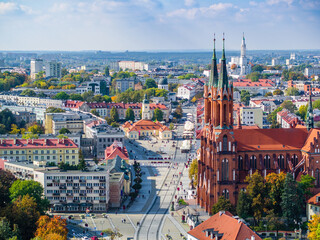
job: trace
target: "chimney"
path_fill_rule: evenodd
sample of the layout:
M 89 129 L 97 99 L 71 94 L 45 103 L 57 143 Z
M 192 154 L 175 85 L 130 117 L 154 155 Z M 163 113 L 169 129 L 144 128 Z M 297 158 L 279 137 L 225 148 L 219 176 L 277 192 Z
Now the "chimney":
M 12 139 L 14 140 L 13 143 L 15 146 L 16 144 L 16 138 Z
M 32 139 L 32 145 L 34 143 L 34 139 Z
M 219 211 L 219 216 L 220 216 L 226 212 L 224 211 Z

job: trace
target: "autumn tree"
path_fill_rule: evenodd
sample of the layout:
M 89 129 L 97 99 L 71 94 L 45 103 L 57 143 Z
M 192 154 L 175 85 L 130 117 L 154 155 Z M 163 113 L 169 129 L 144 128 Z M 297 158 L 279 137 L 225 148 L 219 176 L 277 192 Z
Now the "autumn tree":
M 40 215 L 36 201 L 33 197 L 31 197 L 27 194 L 22 197 L 20 196 L 16 199 L 10 207 L 6 209 L 6 215 L 10 222 L 17 224 L 21 233 L 22 239 L 24 240 L 28 240 L 34 236 L 34 233 L 36 229 L 36 223 L 39 219 Z
M 287 91 L 285 91 L 287 96 L 299 96 L 300 92 L 299 94 L 299 89 L 298 89 L 294 87 L 290 87 L 285 90 Z
M 36 123 L 28 127 L 27 131 L 33 134 L 42 134 L 44 133 L 44 129 L 43 126 L 39 125 L 41 124 Z
M 296 110 L 296 106 L 292 103 L 293 102 L 289 100 L 285 100 L 281 105 L 282 108 L 286 109 L 292 113 Z
M 89 112 L 98 117 L 100 117 L 100 116 L 99 112 L 95 109 L 93 109 Z
M 308 224 L 308 228 L 309 232 L 308 237 L 309 240 L 319 240 L 320 238 L 320 215 L 315 214 L 311 216 L 311 220 L 309 220 Z
M 43 213 L 47 210 L 49 205 L 49 201 L 45 198 L 43 198 L 43 189 L 42 185 L 38 182 L 31 180 L 16 180 L 12 185 L 9 190 L 10 192 L 10 197 L 12 201 L 16 201 L 18 198 L 23 197 L 27 195 L 33 198 L 37 205 L 37 210 L 39 210 L 39 212 Z
M 279 173 L 281 174 L 271 173 L 266 176 L 266 189 L 268 190 L 269 196 L 269 200 L 268 205 L 270 209 L 274 209 L 274 213 L 279 215 L 280 216 L 282 215 L 281 202 L 281 194 L 284 187 L 284 184 L 286 176 L 283 172 Z
M 11 124 L 11 131 L 8 133 L 13 134 L 19 134 L 20 132 L 20 130 L 16 124 Z
M 46 215 L 42 215 L 37 222 L 37 229 L 35 235 L 35 236 L 40 238 L 44 240 L 58 239 L 65 240 L 67 239 L 68 230 L 66 226 L 67 226 L 66 220 L 61 218 L 60 216 L 55 216 L 51 218 Z
M 192 182 L 194 187 L 196 187 L 198 183 L 198 160 L 196 159 L 194 159 L 190 165 L 189 170 L 189 178 Z
M 232 213 L 234 213 L 234 207 L 231 203 L 229 199 L 227 199 L 223 196 L 220 196 L 217 203 L 215 203 L 212 207 L 211 214 L 213 215 L 219 212 L 220 211 L 228 211 Z
M 258 171 L 255 172 L 255 173 L 250 176 L 247 176 L 245 180 L 248 184 L 247 188 L 247 192 L 249 197 L 252 202 L 252 207 L 253 215 L 255 223 L 259 223 L 263 215 L 265 206 L 265 199 L 267 192 L 265 188 L 264 181 L 263 177 L 260 175 Z
M 273 92 L 273 95 L 282 95 L 285 93 L 283 91 L 279 89 L 275 89 Z
M 116 229 L 117 230 L 113 230 L 109 228 L 110 229 L 103 230 L 102 232 L 107 234 L 110 238 L 112 240 L 116 239 L 117 238 L 121 238 L 123 235 Z

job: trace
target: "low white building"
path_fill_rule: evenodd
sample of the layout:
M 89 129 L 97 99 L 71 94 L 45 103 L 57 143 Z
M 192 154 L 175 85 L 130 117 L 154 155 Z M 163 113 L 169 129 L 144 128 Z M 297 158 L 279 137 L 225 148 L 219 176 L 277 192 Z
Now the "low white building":
M 182 98 L 185 99 L 190 100 L 195 96 L 196 92 L 196 86 L 193 84 L 185 84 L 183 85 L 179 87 L 178 86 L 178 91 L 177 96 L 178 98 Z
M 32 179 L 40 183 L 44 189 L 44 195 L 50 202 L 50 209 L 54 212 L 80 212 L 85 213 L 86 209 L 96 212 L 105 212 L 108 208 L 108 204 L 110 196 L 109 193 L 109 170 L 102 166 L 86 171 L 73 170 L 63 171 L 55 167 L 38 167 L 32 164 L 28 164 L 21 162 L 5 162 L 4 165 L 6 170 L 11 171 L 18 179 L 28 180 Z
M 319 216 L 320 212 L 320 192 L 312 197 L 307 201 L 306 214 L 309 221 L 313 215 L 318 214 Z
M 256 125 L 260 128 L 263 128 L 263 112 L 261 108 L 257 107 L 242 107 L 241 106 L 240 111 L 241 124 L 248 126 L 251 126 Z

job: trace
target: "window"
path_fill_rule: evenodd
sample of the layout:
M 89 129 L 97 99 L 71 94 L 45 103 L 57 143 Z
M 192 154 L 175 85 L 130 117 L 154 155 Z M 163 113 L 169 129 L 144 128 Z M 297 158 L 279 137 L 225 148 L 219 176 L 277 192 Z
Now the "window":
M 294 168 L 298 163 L 298 156 L 294 154 L 291 159 L 293 160 L 291 160 L 292 162 Z
M 228 142 L 227 135 L 224 135 L 223 138 L 223 150 L 221 151 L 228 151 Z
M 225 189 L 223 191 L 223 196 L 225 199 L 229 199 L 229 190 Z
M 229 177 L 229 172 L 228 168 L 229 166 L 228 159 L 223 159 L 222 162 L 222 175 L 221 177 L 222 181 L 228 181 Z
M 278 166 L 280 169 L 284 169 L 285 166 L 283 165 L 285 165 L 284 160 L 284 156 L 283 155 L 279 155 L 278 158 Z
M 319 180 L 320 182 L 320 176 L 319 169 L 316 169 L 315 174 L 315 180 L 316 178 L 315 182 L 315 186 L 318 187 L 320 186 Z
M 254 170 L 257 168 L 257 160 L 256 156 L 252 155 L 250 158 L 250 168 Z
M 240 156 L 238 158 L 238 170 L 243 170 L 243 158 L 244 157 Z
M 264 165 L 265 169 L 270 169 L 270 163 L 271 157 L 268 155 L 267 154 L 264 158 Z

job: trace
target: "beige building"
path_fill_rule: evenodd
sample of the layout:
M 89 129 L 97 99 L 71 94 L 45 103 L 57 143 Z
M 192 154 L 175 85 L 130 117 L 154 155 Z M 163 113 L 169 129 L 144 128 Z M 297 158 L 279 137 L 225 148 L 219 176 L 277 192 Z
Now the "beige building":
M 46 113 L 45 116 L 45 133 L 48 134 L 59 134 L 59 132 L 62 128 L 66 128 L 72 133 L 83 133 L 84 131 L 84 121 L 81 115 L 79 115 L 73 112 L 69 112 L 71 113 Z
M 244 125 L 251 126 L 256 125 L 260 128 L 263 128 L 263 112 L 261 108 L 257 107 L 242 107 L 240 108 L 240 112 L 241 124 Z
M 307 215 L 308 220 L 310 220 L 312 216 L 313 215 L 318 214 L 319 216 L 320 212 L 320 192 L 312 197 L 307 201 L 307 205 L 306 209 Z

